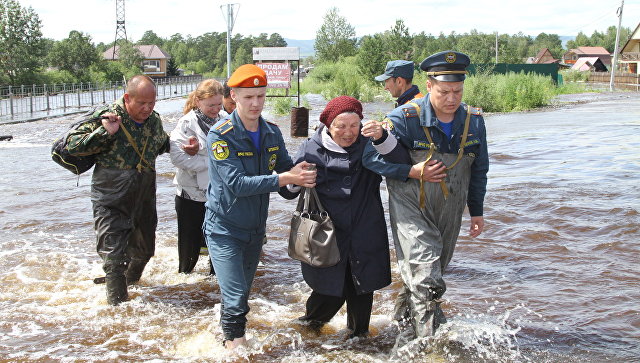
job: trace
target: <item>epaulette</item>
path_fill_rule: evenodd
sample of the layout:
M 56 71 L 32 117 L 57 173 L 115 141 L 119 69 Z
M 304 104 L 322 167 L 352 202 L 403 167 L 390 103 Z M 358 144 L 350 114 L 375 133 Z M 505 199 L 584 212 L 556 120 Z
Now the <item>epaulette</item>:
M 405 117 L 418 117 L 418 115 L 420 111 L 420 106 L 417 104 L 413 102 L 409 102 L 402 107 L 402 112 Z
M 231 119 L 227 119 L 227 120 L 216 126 L 215 129 L 220 132 L 220 134 L 224 135 L 225 134 L 233 129 L 233 125 L 231 121 Z
M 478 107 L 469 106 L 469 112 L 473 115 L 477 115 L 481 116 L 482 114 L 482 109 Z

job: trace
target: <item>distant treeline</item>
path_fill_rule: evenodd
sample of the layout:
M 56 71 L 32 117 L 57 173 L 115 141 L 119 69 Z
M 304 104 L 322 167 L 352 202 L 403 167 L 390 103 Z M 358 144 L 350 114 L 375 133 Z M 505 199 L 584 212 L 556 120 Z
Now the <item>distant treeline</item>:
M 154 44 L 160 47 L 171 56 L 168 66 L 168 75 L 175 75 L 178 68 L 209 77 L 226 77 L 227 60 L 226 33 L 213 32 L 194 37 L 177 33 L 167 38 L 160 37 L 153 30 L 149 30 L 137 41 L 126 41 L 121 47 L 119 61 L 104 61 L 102 55 L 113 44 L 93 43 L 90 35 L 76 30 L 71 31 L 68 37 L 59 41 L 45 38 L 41 31 L 41 21 L 32 8 L 23 8 L 17 0 L 0 0 L 0 79 L 0 85 L 38 84 L 121 81 L 141 72 L 142 56 L 132 45 Z M 338 13 L 338 9 L 332 7 L 325 16 L 323 24 L 316 34 L 315 44 L 316 56 L 304 59 L 305 64 L 335 63 L 345 58 L 354 57 L 358 72 L 366 78 L 381 73 L 388 60 L 397 59 L 413 60 L 417 63 L 428 55 L 442 50 L 453 49 L 467 53 L 474 63 L 490 63 L 495 61 L 496 51 L 496 34 L 485 34 L 475 30 L 462 34 L 452 33 L 448 35 L 441 33 L 436 36 L 423 32 L 412 35 L 402 20 L 397 20 L 390 30 L 380 33 L 356 37 L 355 29 Z M 497 34 L 498 61 L 502 63 L 523 63 L 526 58 L 535 56 L 541 48 L 548 48 L 554 57 L 559 58 L 565 53 L 559 35 L 542 33 L 535 37 L 520 33 L 512 35 Z M 231 68 L 235 69 L 239 65 L 252 62 L 252 47 L 282 47 L 288 45 L 279 33 L 263 33 L 256 37 L 235 34 L 231 40 L 232 57 Z M 615 27 L 611 26 L 604 32 L 595 32 L 589 37 L 581 33 L 567 44 L 568 48 L 579 46 L 602 46 L 612 52 L 615 40 Z M 623 27 L 621 34 L 621 42 L 625 42 L 631 30 Z

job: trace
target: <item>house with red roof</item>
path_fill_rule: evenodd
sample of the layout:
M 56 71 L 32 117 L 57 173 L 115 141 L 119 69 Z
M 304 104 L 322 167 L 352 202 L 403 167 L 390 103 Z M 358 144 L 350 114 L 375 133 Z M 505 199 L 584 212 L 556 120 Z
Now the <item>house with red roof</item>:
M 561 61 L 559 60 L 554 58 L 548 48 L 542 48 L 537 54 L 535 57 L 530 57 L 532 58 L 527 59 L 526 63 L 533 64 L 547 64 L 558 63 Z
M 602 63 L 608 68 L 612 67 L 611 66 L 611 54 L 603 47 L 591 47 L 584 46 L 573 49 L 571 49 L 563 55 L 563 59 L 562 59 L 564 63 L 574 65 L 579 58 L 599 58 Z
M 164 51 L 156 45 L 138 45 L 133 46 L 139 50 L 143 57 L 142 68 L 143 66 L 143 73 L 151 77 L 165 77 L 167 74 L 167 61 L 171 58 L 169 54 Z M 114 47 L 107 49 L 103 54 L 103 59 L 108 60 L 118 60 L 119 54 L 119 46 L 115 45 L 115 56 L 114 53 Z

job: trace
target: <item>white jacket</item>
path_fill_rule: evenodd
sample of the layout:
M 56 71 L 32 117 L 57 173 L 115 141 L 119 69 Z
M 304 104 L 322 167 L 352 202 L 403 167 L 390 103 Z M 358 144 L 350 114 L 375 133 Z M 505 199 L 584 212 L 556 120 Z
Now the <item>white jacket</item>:
M 170 151 L 170 157 L 173 164 L 177 169 L 173 184 L 177 185 L 177 195 L 182 195 L 183 190 L 188 194 L 191 200 L 202 202 L 206 202 L 206 191 L 209 183 L 208 166 L 208 151 L 206 138 L 207 136 L 202 130 L 198 124 L 197 117 L 193 110 L 180 118 L 175 128 L 170 135 L 171 146 Z M 196 136 L 199 143 L 199 149 L 197 154 L 193 156 L 188 155 L 182 148 L 182 145 L 188 144 L 188 138 L 191 136 Z

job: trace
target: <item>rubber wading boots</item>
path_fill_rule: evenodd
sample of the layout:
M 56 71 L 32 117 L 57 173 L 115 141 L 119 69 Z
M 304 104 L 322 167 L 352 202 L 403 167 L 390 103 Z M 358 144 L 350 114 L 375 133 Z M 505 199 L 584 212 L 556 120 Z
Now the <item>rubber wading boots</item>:
M 129 263 L 127 269 L 125 273 L 127 285 L 132 285 L 139 281 L 146 265 L 148 261 L 139 259 L 132 259 Z
M 111 305 L 118 305 L 123 302 L 128 300 L 128 294 L 127 287 L 126 278 L 123 273 L 107 273 L 105 277 L 106 287 L 107 302 Z

